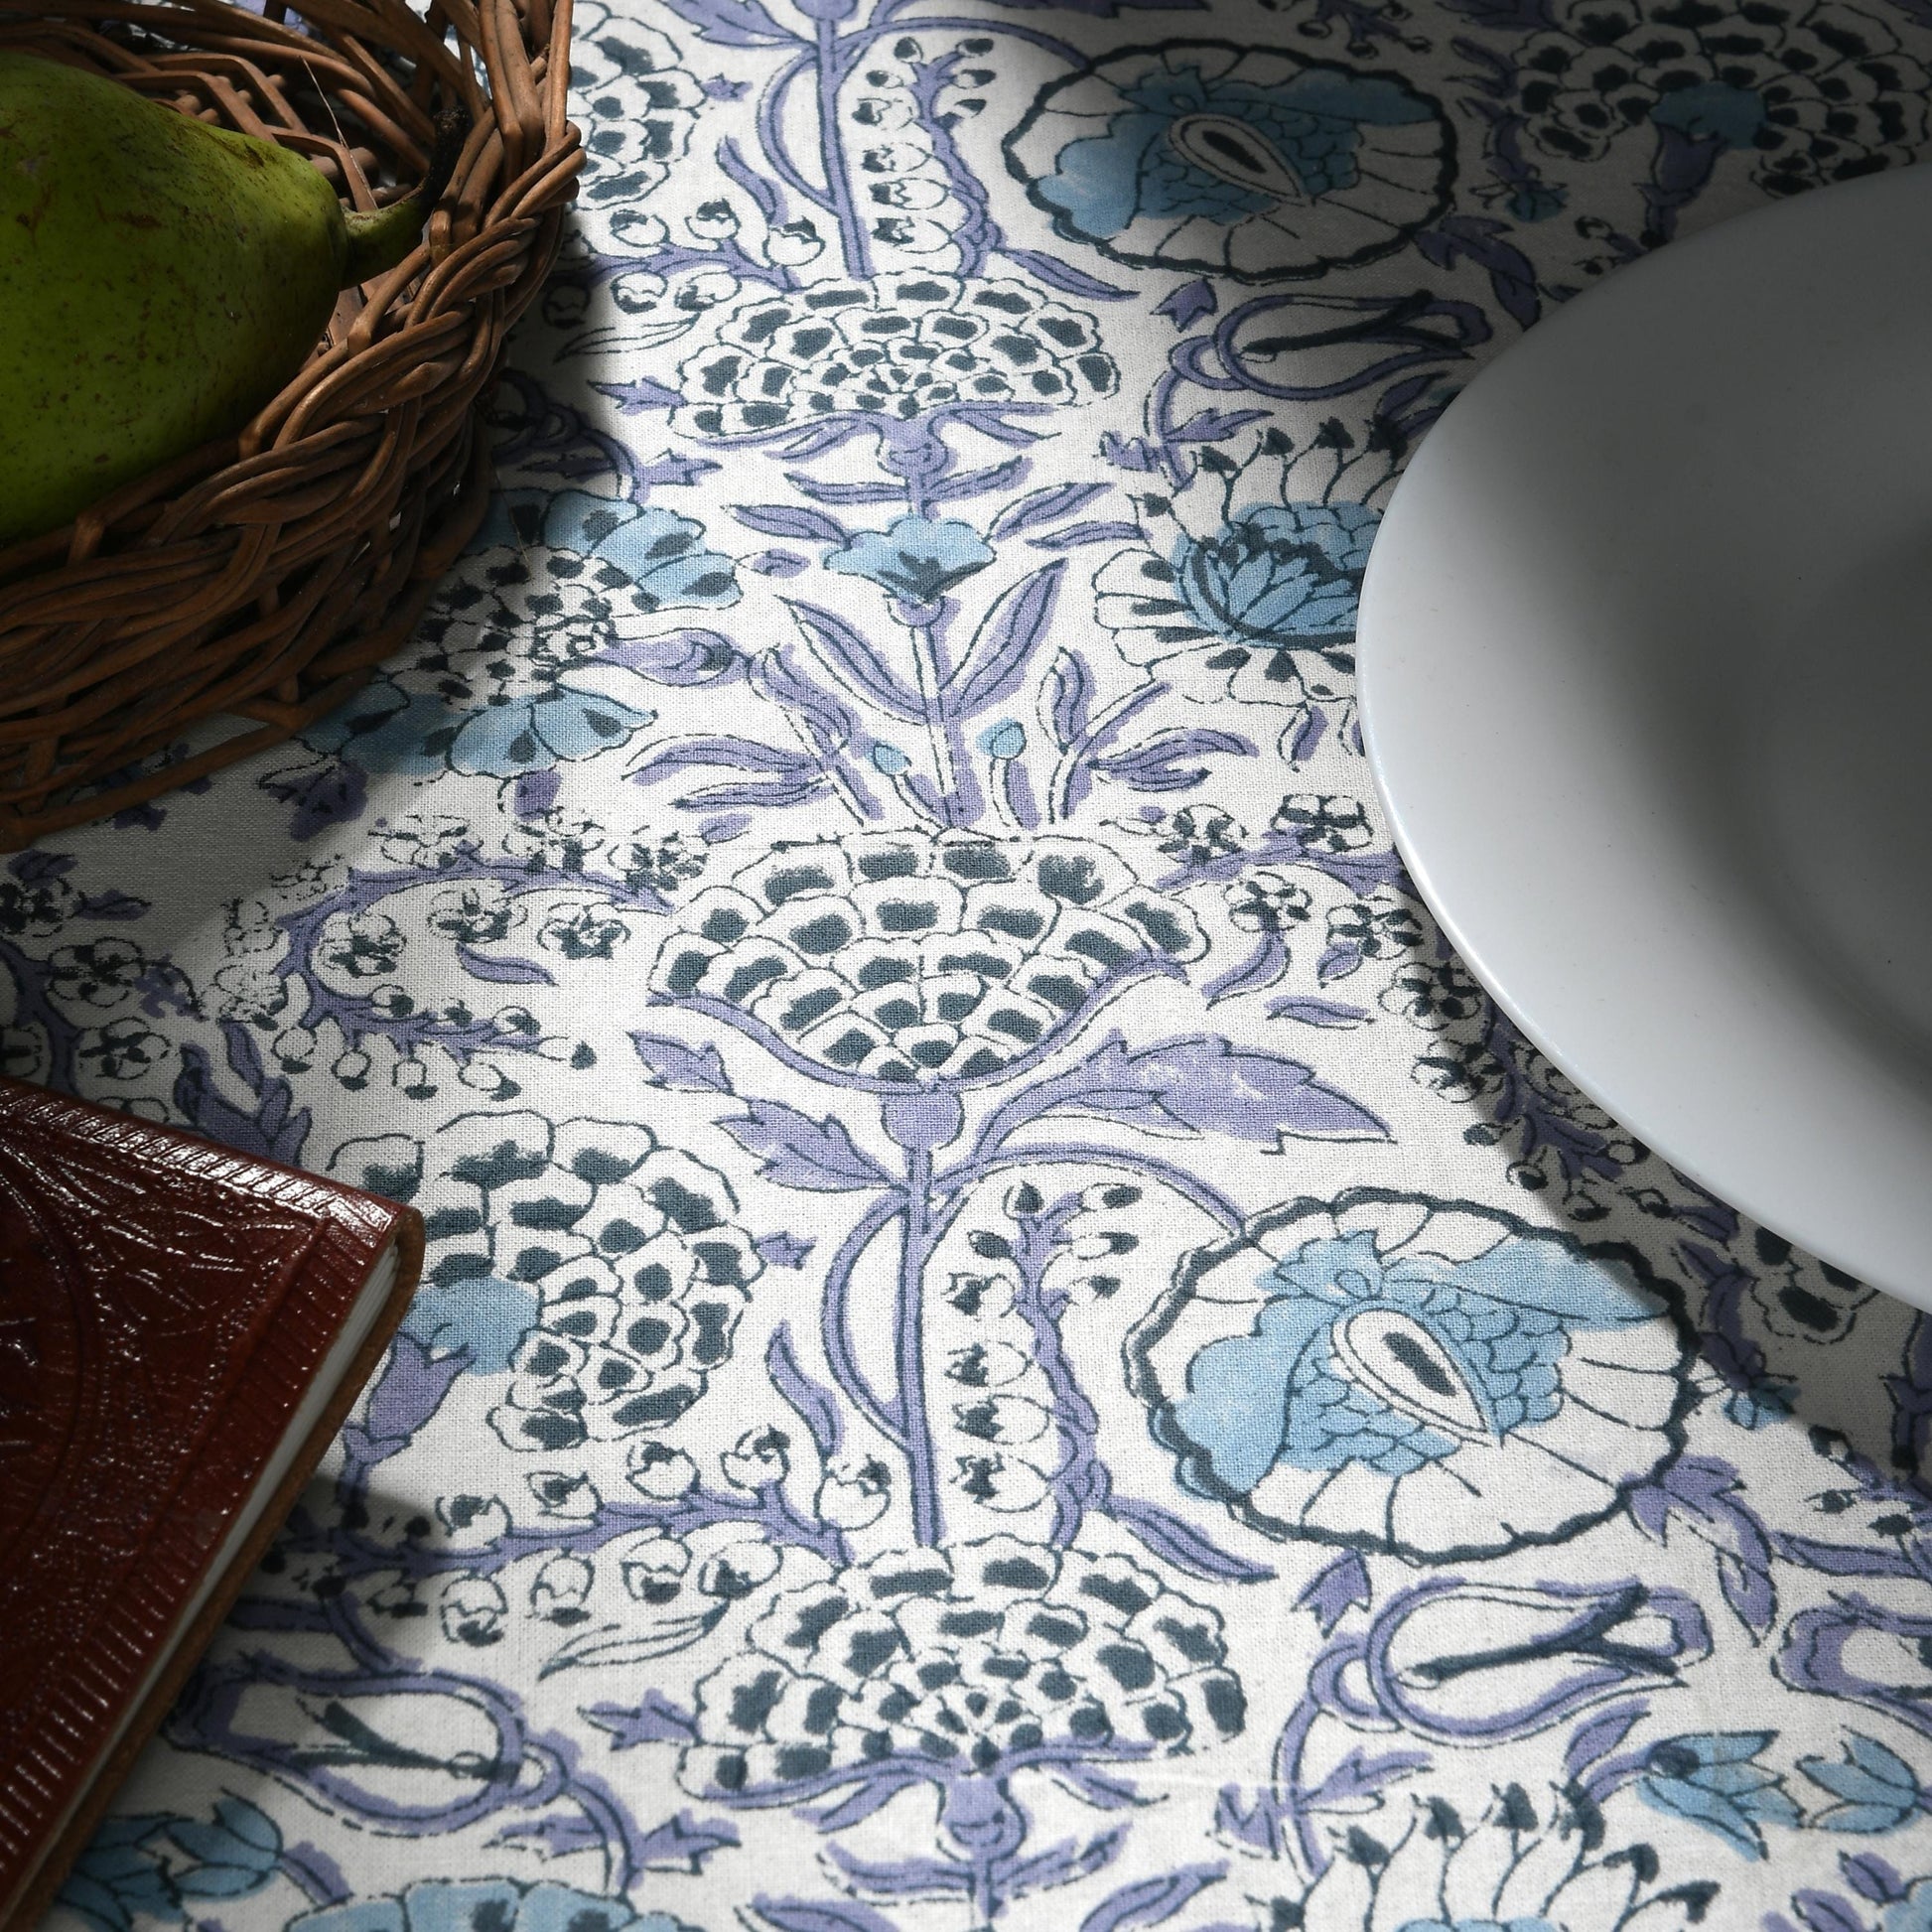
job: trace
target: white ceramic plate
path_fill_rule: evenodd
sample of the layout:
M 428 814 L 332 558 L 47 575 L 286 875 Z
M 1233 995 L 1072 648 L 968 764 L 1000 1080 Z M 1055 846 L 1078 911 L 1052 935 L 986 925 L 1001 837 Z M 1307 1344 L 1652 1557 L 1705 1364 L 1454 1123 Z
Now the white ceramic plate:
M 1569 1076 L 1682 1172 L 1786 1237 L 1921 1307 L 1932 1307 L 1932 167 L 1838 186 L 1725 223 L 1625 268 L 1550 317 L 1476 379 L 1429 434 L 1397 488 L 1367 569 L 1357 649 L 1367 750 L 1410 871 L 1463 958 L 1521 1028 Z

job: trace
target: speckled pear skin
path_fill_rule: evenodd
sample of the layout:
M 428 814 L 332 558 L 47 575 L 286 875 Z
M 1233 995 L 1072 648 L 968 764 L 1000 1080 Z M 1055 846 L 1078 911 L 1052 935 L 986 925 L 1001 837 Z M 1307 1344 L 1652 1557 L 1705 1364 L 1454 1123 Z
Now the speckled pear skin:
M 0 543 L 58 528 L 105 492 L 208 439 L 237 429 L 297 371 L 316 345 L 344 279 L 350 241 L 340 201 L 306 156 L 200 122 L 106 78 L 32 56 L 0 51 Z

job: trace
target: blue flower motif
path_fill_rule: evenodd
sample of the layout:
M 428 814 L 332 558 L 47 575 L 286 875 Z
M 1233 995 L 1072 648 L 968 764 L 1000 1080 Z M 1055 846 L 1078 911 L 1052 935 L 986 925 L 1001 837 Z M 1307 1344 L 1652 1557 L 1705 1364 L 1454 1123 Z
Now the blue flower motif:
M 1652 1807 L 1712 1831 L 1747 1860 L 1761 1860 L 1767 1855 L 1761 1825 L 1798 1826 L 1802 1821 L 1801 1811 L 1783 1789 L 1781 1776 L 1754 1761 L 1758 1754 L 1775 1738 L 1775 1731 L 1688 1733 L 1652 1745 L 1637 1790 Z
M 1609 1316 L 1588 1302 L 1604 1303 L 1617 1293 L 1586 1265 L 1524 1245 L 1504 1247 L 1500 1263 L 1518 1277 L 1507 1285 L 1554 1289 L 1545 1299 L 1569 1310 L 1510 1305 L 1497 1297 L 1494 1252 L 1480 1278 L 1472 1266 L 1465 1281 L 1433 1256 L 1385 1265 L 1366 1231 L 1337 1240 L 1315 1240 L 1276 1267 L 1264 1285 L 1273 1299 L 1258 1318 L 1254 1336 L 1214 1345 L 1197 1356 L 1175 1418 L 1193 1439 L 1207 1442 L 1218 1478 L 1240 1490 L 1252 1488 L 1279 1457 L 1309 1468 L 1333 1469 L 1357 1459 L 1383 1474 L 1407 1474 L 1429 1460 L 1452 1454 L 1459 1441 L 1549 1420 L 1559 1409 L 1557 1365 L 1569 1346 L 1567 1317 L 1587 1326 Z M 1281 1384 L 1282 1399 L 1253 1409 L 1245 1401 L 1257 1380 Z
M 63 1883 L 57 1902 L 103 1932 L 126 1932 L 133 1918 L 142 1915 L 179 1923 L 185 1919 L 184 1901 L 195 1899 L 236 1899 L 261 1890 L 274 1877 L 282 1848 L 282 1835 L 273 1820 L 247 1800 L 230 1796 L 215 1801 L 212 1822 L 162 1813 L 109 1818 L 100 1826 Z
M 1209 538 L 1176 533 L 1165 557 L 1151 545 L 1123 551 L 1096 575 L 1098 620 L 1117 634 L 1123 654 L 1143 665 L 1206 648 L 1208 665 L 1249 687 L 1238 694 L 1290 701 L 1304 692 L 1318 698 L 1335 697 L 1353 670 L 1353 640 L 1362 576 L 1380 519 L 1378 511 L 1356 504 L 1252 505 Z
M 867 579 L 911 604 L 933 604 L 966 578 L 992 562 L 995 554 L 970 524 L 954 519 L 908 515 L 896 519 L 884 532 L 868 530 L 855 533 L 844 546 L 826 554 L 826 568 Z
M 1811 1756 L 1799 1760 L 1799 1768 L 1807 1778 L 1841 1801 L 1814 1816 L 1810 1822 L 1818 1828 L 1854 1834 L 1877 1834 L 1898 1828 L 1932 1805 L 1912 1768 L 1903 1758 L 1873 1737 L 1851 1731 L 1846 1737 L 1844 1758 L 1839 1762 Z
M 1563 211 L 1568 205 L 1569 195 L 1566 189 L 1537 182 L 1524 185 L 1511 195 L 1506 206 L 1513 220 L 1527 224 L 1548 219 Z
M 623 1901 L 555 1882 L 526 1883 L 496 1876 L 465 1880 L 424 1880 L 408 1886 L 397 1896 L 376 1896 L 300 1915 L 289 1922 L 285 1932 L 474 1932 L 484 1926 L 491 1932 L 691 1932 L 678 1920 L 664 1912 L 636 1913 Z
M 561 674 L 554 689 L 529 698 L 493 703 L 466 718 L 455 730 L 446 748 L 449 766 L 456 771 L 503 778 L 585 758 L 621 745 L 655 718 L 654 710 L 637 708 L 610 694 L 597 672 L 613 668 L 590 666 Z
M 703 547 L 701 525 L 668 511 L 569 488 L 550 496 L 526 491 L 497 499 L 465 569 L 420 630 L 428 649 L 401 677 L 379 678 L 303 735 L 313 750 L 345 758 L 365 769 L 423 778 L 447 770 L 506 779 L 619 748 L 654 720 L 649 678 L 663 657 L 673 682 L 704 681 L 690 674 L 695 633 L 665 639 L 660 653 L 639 632 L 663 610 L 730 606 L 741 596 L 733 560 Z
M 1468 1205 L 1360 1188 L 1331 1204 L 1304 1201 L 1261 1218 L 1242 1241 L 1196 1254 L 1133 1338 L 1135 1388 L 1151 1402 L 1156 1437 L 1176 1451 L 1182 1485 L 1228 1503 L 1239 1518 L 1267 1533 L 1398 1550 L 1415 1560 L 1463 1557 L 1563 1538 L 1617 1508 L 1623 1490 L 1675 1453 L 1676 1423 L 1687 1402 L 1681 1338 L 1627 1253 L 1587 1251 L 1570 1238 Z
M 1883 1932 L 1932 1932 L 1932 1875 L 1915 1880 L 1903 1896 L 1890 1904 L 1882 1921 Z
M 461 1348 L 469 1351 L 471 1368 L 480 1373 L 500 1373 L 508 1368 L 522 1338 L 536 1323 L 539 1299 L 532 1288 L 491 1275 L 447 1281 L 424 1281 L 418 1288 L 403 1322 L 401 1330 L 438 1355 Z
M 1006 145 L 1009 162 L 1061 233 L 1124 263 L 1219 273 L 1255 282 L 1303 276 L 1392 253 L 1446 207 L 1452 138 L 1438 105 L 1397 76 L 1303 61 L 1285 52 L 1197 41 L 1121 49 L 1044 89 Z
M 301 734 L 303 743 L 319 753 L 342 757 L 365 769 L 415 777 L 429 777 L 447 768 L 445 756 L 428 749 L 433 736 L 452 731 L 452 712 L 436 695 L 407 692 L 387 677 L 378 677 Z
M 1736 1426 L 1752 1432 L 1789 1421 L 1795 1410 L 1796 1385 L 1788 1381 L 1766 1380 L 1747 1390 L 1739 1390 L 1730 1395 L 1724 1406 L 1726 1419 Z
M 732 559 L 704 548 L 702 525 L 669 510 L 570 489 L 534 499 L 541 512 L 534 540 L 559 554 L 549 562 L 552 577 L 593 581 L 642 612 L 689 607 L 724 608 L 738 603 L 741 593 Z M 531 498 L 520 496 L 504 500 L 503 512 L 512 515 Z M 480 536 L 479 545 L 487 544 L 502 527 L 492 523 Z M 532 615 L 543 615 L 541 595 L 530 599 Z
M 1563 1932 L 1560 1928 L 1541 1915 L 1518 1915 L 1505 1920 L 1493 1918 L 1416 1919 L 1408 1921 L 1397 1928 L 1397 1932 Z

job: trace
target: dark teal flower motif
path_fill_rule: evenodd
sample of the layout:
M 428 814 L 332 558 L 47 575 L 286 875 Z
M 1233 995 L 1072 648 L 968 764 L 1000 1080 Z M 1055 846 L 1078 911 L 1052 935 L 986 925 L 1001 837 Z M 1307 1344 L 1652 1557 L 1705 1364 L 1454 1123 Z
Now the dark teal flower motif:
M 1050 1548 L 1000 1535 L 953 1549 L 890 1553 L 779 1597 L 747 1633 L 751 1647 L 717 1667 L 696 1686 L 696 1739 L 682 1754 L 677 1776 L 688 1792 L 714 1802 L 766 1803 L 872 1784 L 885 1794 L 924 1781 L 948 1792 L 942 1817 L 955 1832 L 968 1823 L 972 1786 L 1027 1770 L 1175 1756 L 1237 1736 L 1247 1717 L 1242 1686 L 1228 1669 L 1221 1617 L 1122 1556 Z
M 1877 1834 L 1898 1828 L 1932 1805 L 1910 1764 L 1875 1738 L 1850 1731 L 1845 1742 L 1845 1756 L 1840 1762 L 1812 1756 L 1798 1760 L 1805 1777 L 1840 1800 L 1810 1819 L 1814 1827 L 1846 1833 Z
M 55 932 L 80 908 L 80 896 L 55 872 L 23 879 L 0 878 L 0 935 L 15 937 L 26 935 L 42 936 Z
M 425 1880 L 408 1886 L 397 1896 L 376 1896 L 304 1914 L 290 1921 L 284 1932 L 691 1932 L 678 1920 L 664 1912 L 636 1913 L 623 1901 L 555 1882 L 526 1883 L 496 1876 L 465 1880 Z
M 1018 278 L 968 280 L 940 273 L 904 272 L 864 281 L 818 282 L 798 292 L 764 292 L 728 314 L 714 343 L 679 364 L 683 397 L 675 419 L 707 436 L 758 436 L 837 416 L 889 425 L 945 417 L 948 413 L 1064 406 L 1111 394 L 1119 386 L 1119 369 L 1103 348 L 1096 318 Z
M 1010 169 L 1029 183 L 1030 199 L 1053 216 L 1056 230 L 1126 264 L 1211 272 L 1256 282 L 1308 276 L 1392 253 L 1447 207 L 1454 137 L 1438 105 L 1398 76 L 1306 62 L 1289 53 L 1194 40 L 1123 49 L 1044 89 L 1005 147 Z
M 1240 682 L 1239 695 L 1294 703 L 1304 692 L 1320 700 L 1337 696 L 1354 669 L 1353 642 L 1361 581 L 1380 513 L 1358 504 L 1298 503 L 1250 506 L 1212 537 L 1177 534 L 1166 556 L 1150 546 L 1122 551 L 1101 568 L 1095 579 L 1098 621 L 1115 632 L 1124 656 L 1147 665 L 1183 653 L 1207 650 L 1206 664 Z
M 1801 1810 L 1784 1791 L 1781 1776 L 1754 1761 L 1777 1735 L 1771 1731 L 1689 1733 L 1652 1745 L 1637 1790 L 1653 1808 L 1715 1832 L 1746 1860 L 1762 1860 L 1767 1854 L 1762 1825 L 1794 1827 L 1802 1822 Z
M 1184 901 L 1149 889 L 1118 855 L 1094 842 L 1054 835 L 1001 841 L 970 833 L 866 832 L 818 842 L 780 844 L 687 900 L 651 971 L 653 998 L 747 1032 L 810 1077 L 892 1095 L 983 1084 L 1041 1057 L 1128 981 L 1174 970 L 1206 950 L 1206 938 Z M 891 772 L 894 748 L 880 746 L 873 762 Z
M 1889 17 L 1849 0 L 1824 0 L 1807 8 L 1697 9 L 1646 0 L 1553 0 L 1542 27 L 1517 46 L 1513 60 L 1527 140 L 1564 163 L 1594 162 L 1633 130 L 1650 143 L 1672 138 L 1709 161 L 1729 153 L 1745 159 L 1759 188 L 1783 195 L 1911 159 L 1924 145 L 1932 77 Z
M 868 530 L 855 533 L 844 546 L 828 553 L 824 560 L 828 569 L 865 578 L 912 604 L 934 604 L 960 582 L 992 562 L 995 555 L 972 526 L 960 520 L 909 515 L 897 518 L 884 532 Z
M 1303 1201 L 1260 1218 L 1244 1240 L 1194 1255 L 1132 1340 L 1135 1389 L 1151 1402 L 1156 1437 L 1176 1452 L 1182 1485 L 1227 1502 L 1241 1519 L 1266 1533 L 1397 1550 L 1417 1561 L 1466 1557 L 1563 1538 L 1618 1508 L 1623 1492 L 1676 1453 L 1678 1419 L 1688 1401 L 1680 1336 L 1628 1251 L 1587 1250 L 1570 1238 L 1476 1206 L 1359 1188 L 1331 1203 Z

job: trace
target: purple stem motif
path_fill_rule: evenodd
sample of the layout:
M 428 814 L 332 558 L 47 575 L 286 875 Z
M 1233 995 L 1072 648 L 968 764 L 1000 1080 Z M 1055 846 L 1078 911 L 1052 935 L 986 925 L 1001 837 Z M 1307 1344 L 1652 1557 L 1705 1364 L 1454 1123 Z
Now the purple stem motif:
M 908 1464 L 915 1537 L 922 1546 L 937 1546 L 943 1526 L 933 1444 L 925 1406 L 923 1334 L 923 1285 L 926 1266 L 946 1222 L 936 1222 L 931 1211 L 932 1150 L 922 1147 L 908 1151 L 896 1315 L 897 1396 L 897 1416 Z
M 1790 1620 L 1777 1662 L 1777 1674 L 1796 1689 L 1881 1711 L 1923 1734 L 1932 1735 L 1932 1709 L 1928 1709 L 1927 1658 L 1932 1656 L 1932 1617 L 1891 1611 L 1856 1590 L 1836 1594 L 1830 1604 L 1801 1611 Z M 1894 1639 L 1891 1658 L 1871 1637 Z M 1892 1666 L 1881 1675 L 1871 1674 L 1881 1658 Z
M 1054 1503 L 1054 1521 L 1049 1541 L 1067 1547 L 1078 1533 L 1086 1507 L 1104 1503 L 1110 1486 L 1107 1470 L 1095 1452 L 1099 1416 L 1081 1389 L 1063 1349 L 1058 1321 L 1069 1301 L 1065 1293 L 1046 1290 L 1044 1275 L 1064 1239 L 1065 1222 L 1081 1205 L 1079 1193 L 1068 1193 L 1040 1213 L 1019 1216 L 1019 1236 L 1012 1256 L 1020 1280 L 1013 1307 L 1033 1334 L 1033 1358 L 1051 1391 L 1052 1412 L 1061 1441 L 1061 1464 L 1049 1483 Z
M 952 235 L 960 256 L 959 272 L 963 278 L 975 278 L 983 272 L 988 253 L 1004 238 L 992 217 L 985 189 L 960 154 L 952 132 L 955 117 L 940 114 L 936 97 L 950 83 L 963 56 L 954 51 L 933 62 L 919 64 L 914 70 L 912 92 L 916 118 L 946 179 L 954 199 L 966 211 L 966 218 Z
M 800 52 L 766 88 L 758 116 L 760 147 L 782 181 L 801 197 L 832 213 L 838 225 L 846 272 L 858 278 L 872 275 L 869 235 L 852 188 L 838 105 L 839 91 L 875 41 L 890 34 L 915 30 L 948 30 L 981 35 L 1002 33 L 1042 47 L 1072 66 L 1082 57 L 1067 44 L 1040 31 L 998 20 L 899 19 L 896 8 L 887 7 L 869 24 L 840 36 L 835 19 L 814 8 L 815 38 L 809 49 Z M 784 131 L 784 102 L 791 89 L 809 73 L 813 81 L 823 188 L 813 185 L 790 154 Z M 935 64 L 942 71 L 921 70 L 919 107 L 931 135 L 941 126 L 930 114 L 932 99 L 948 77 L 945 64 Z M 947 174 L 957 183 L 962 176 L 950 165 Z M 975 261 L 964 272 L 975 273 Z
M 827 190 L 815 186 L 806 179 L 789 154 L 782 132 L 783 103 L 793 84 L 815 69 L 817 57 L 813 51 L 799 54 L 766 87 L 758 112 L 759 147 L 787 186 L 817 207 L 831 211 L 833 198 Z
M 1251 1794 L 1246 1803 L 1238 1785 L 1220 1791 L 1216 1827 L 1230 1838 L 1276 1859 L 1286 1859 L 1309 1881 L 1318 1877 L 1329 1862 L 1329 1852 L 1318 1829 L 1317 1814 L 1327 1806 L 1353 1811 L 1384 1784 L 1427 1768 L 1431 1760 L 1424 1752 L 1400 1751 L 1371 1758 L 1352 1750 L 1337 1768 L 1312 1788 L 1306 1782 L 1304 1764 L 1310 1739 L 1322 1718 L 1338 1718 L 1353 1729 L 1390 1730 L 1396 1728 L 1378 1708 L 1351 1695 L 1346 1675 L 1364 1659 L 1366 1640 L 1360 1633 L 1333 1640 L 1316 1658 L 1304 1693 L 1277 1738 L 1270 1785 Z
M 338 994 L 320 982 L 311 965 L 326 923 L 340 914 L 369 911 L 391 894 L 423 886 L 426 875 L 410 869 L 376 873 L 353 869 L 342 890 L 278 919 L 289 940 L 289 951 L 275 970 L 279 978 L 302 977 L 310 994 L 299 1024 L 312 1031 L 325 1019 L 334 1018 L 352 1045 L 379 1035 L 406 1056 L 433 1042 L 461 1064 L 483 1050 L 534 1051 L 539 1041 L 532 1035 L 503 1032 L 489 1018 L 455 1018 L 427 1007 L 402 1014 L 381 1013 L 371 1002 Z M 441 886 L 485 881 L 502 886 L 511 899 L 556 887 L 559 874 L 535 875 L 519 861 L 484 859 L 475 848 L 465 847 L 433 876 Z M 671 910 L 669 901 L 651 889 L 632 889 L 617 878 L 585 871 L 567 875 L 624 909 L 661 913 Z M 476 954 L 485 968 L 492 962 Z
M 319 1907 L 345 1902 L 351 1895 L 350 1888 L 336 1862 L 320 1848 L 307 1841 L 284 1846 L 277 1860 L 278 1867 Z
M 869 240 L 862 216 L 854 201 L 838 109 L 838 91 L 857 54 L 842 47 L 833 20 L 821 19 L 816 22 L 816 89 L 821 157 L 832 207 L 838 222 L 847 273 L 862 279 L 872 274 Z
M 1650 180 L 1640 187 L 1649 216 L 1642 239 L 1647 246 L 1658 246 L 1674 237 L 1679 215 L 1707 187 L 1727 145 L 1722 135 L 1694 136 L 1679 128 L 1659 124 Z
M 1155 679 L 1126 694 L 1092 720 L 1062 752 L 1048 787 L 1048 818 L 1056 821 L 1070 817 L 1092 788 L 1092 764 L 1119 737 L 1134 717 L 1167 695 L 1171 687 L 1164 680 Z

